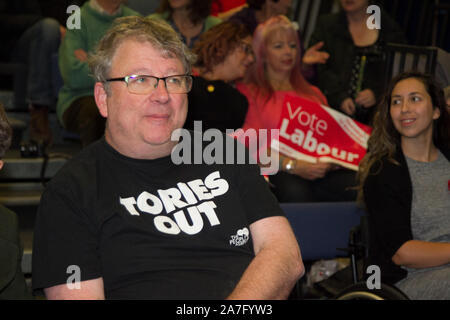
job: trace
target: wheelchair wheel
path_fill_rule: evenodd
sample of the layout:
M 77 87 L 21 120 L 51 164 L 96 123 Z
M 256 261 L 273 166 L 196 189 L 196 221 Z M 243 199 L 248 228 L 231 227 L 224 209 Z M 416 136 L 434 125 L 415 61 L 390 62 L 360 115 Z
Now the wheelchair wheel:
M 337 300 L 409 300 L 409 298 L 402 292 L 398 289 L 392 286 L 385 284 L 381 284 L 381 289 L 368 289 L 365 282 L 360 282 L 350 286 L 345 289 L 334 298 Z

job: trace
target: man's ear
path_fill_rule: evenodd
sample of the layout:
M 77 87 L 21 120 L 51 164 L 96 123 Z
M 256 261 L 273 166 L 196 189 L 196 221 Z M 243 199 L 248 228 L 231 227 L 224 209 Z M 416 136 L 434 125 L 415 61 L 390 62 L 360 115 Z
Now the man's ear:
M 99 111 L 99 112 L 103 117 L 107 118 L 108 114 L 107 105 L 107 94 L 103 84 L 104 83 L 98 82 L 95 83 L 94 91 L 94 95 L 97 107 L 98 107 Z

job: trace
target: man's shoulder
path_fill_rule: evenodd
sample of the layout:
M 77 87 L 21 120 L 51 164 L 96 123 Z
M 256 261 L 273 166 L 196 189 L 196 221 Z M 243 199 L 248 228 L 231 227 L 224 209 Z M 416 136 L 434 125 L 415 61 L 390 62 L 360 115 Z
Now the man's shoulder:
M 101 163 L 100 159 L 103 153 L 103 141 L 99 140 L 84 148 L 66 163 L 51 180 L 48 185 L 53 186 L 65 185 L 68 183 L 78 181 L 83 181 L 87 182 L 91 181 L 96 177 L 95 173 L 98 169 L 98 164 Z

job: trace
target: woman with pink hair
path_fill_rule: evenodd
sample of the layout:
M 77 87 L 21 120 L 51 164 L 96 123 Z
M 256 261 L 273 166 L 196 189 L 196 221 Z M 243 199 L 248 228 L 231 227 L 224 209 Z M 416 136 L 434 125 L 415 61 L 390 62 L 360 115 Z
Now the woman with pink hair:
M 243 129 L 278 129 L 284 99 L 286 95 L 295 95 L 321 104 L 328 105 L 326 98 L 318 88 L 311 85 L 306 81 L 301 73 L 301 55 L 298 35 L 293 25 L 287 17 L 280 15 L 271 18 L 258 26 L 254 33 L 253 44 L 253 49 L 255 53 L 255 61 L 249 73 L 245 84 L 240 84 L 236 87 L 246 96 L 249 102 L 249 107 Z M 274 192 L 280 202 L 346 201 L 356 200 L 356 191 L 346 188 L 355 185 L 355 175 L 352 171 L 340 168 L 328 163 L 310 163 L 280 155 L 280 171 L 269 178 L 274 187 Z

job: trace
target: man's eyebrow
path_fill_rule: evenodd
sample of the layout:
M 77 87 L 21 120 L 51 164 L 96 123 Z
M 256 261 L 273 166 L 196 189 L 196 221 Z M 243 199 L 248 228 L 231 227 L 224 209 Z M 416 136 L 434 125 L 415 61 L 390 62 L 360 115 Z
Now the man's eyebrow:
M 128 74 L 139 75 L 149 75 L 154 76 L 154 74 L 152 70 L 147 68 L 137 68 L 139 69 L 134 69 Z M 186 73 L 183 71 L 179 71 L 175 68 L 170 68 L 164 71 L 169 75 L 174 75 L 182 74 Z

